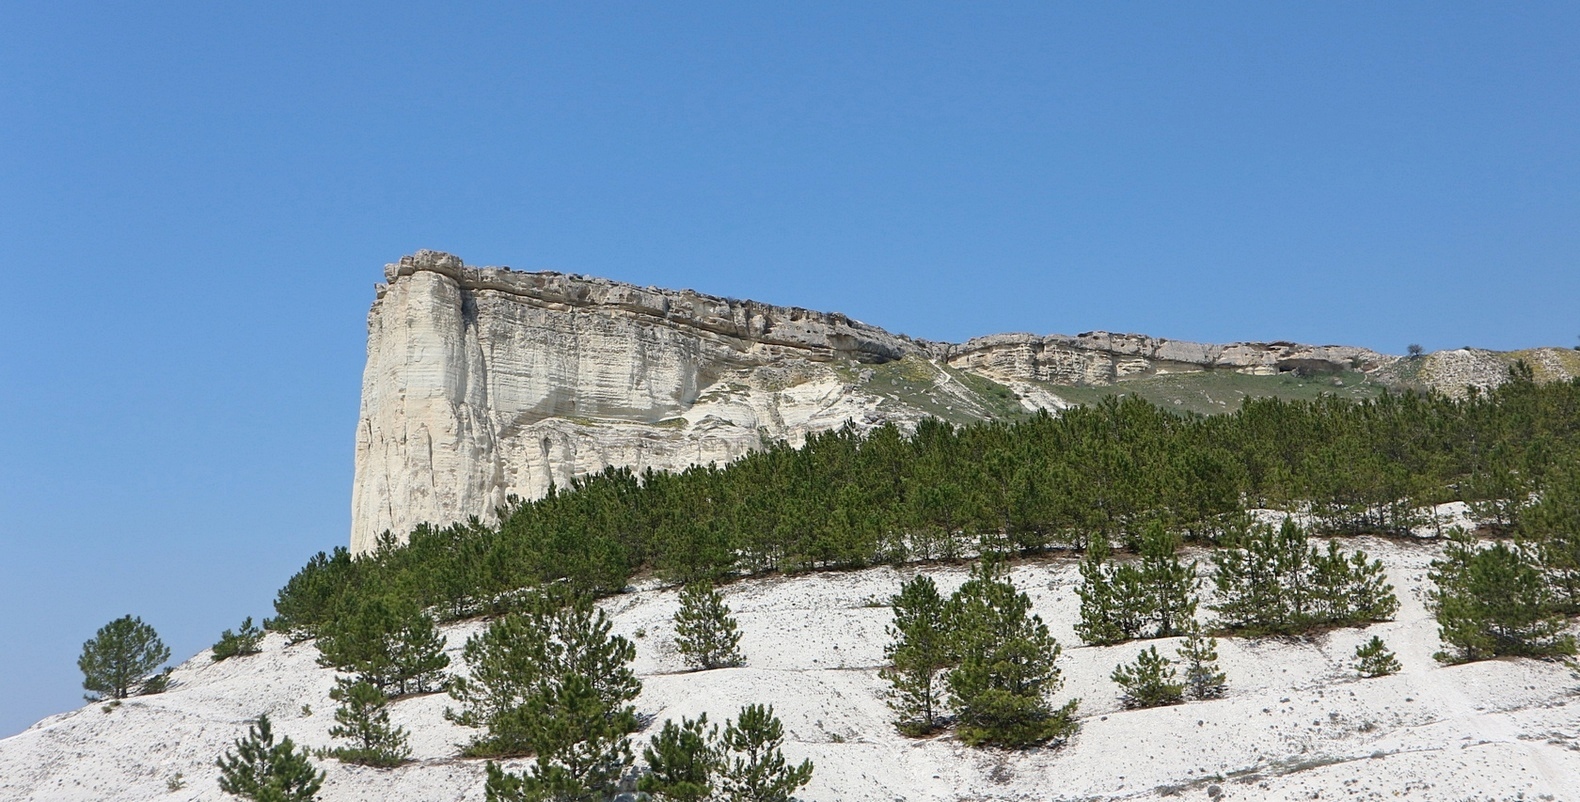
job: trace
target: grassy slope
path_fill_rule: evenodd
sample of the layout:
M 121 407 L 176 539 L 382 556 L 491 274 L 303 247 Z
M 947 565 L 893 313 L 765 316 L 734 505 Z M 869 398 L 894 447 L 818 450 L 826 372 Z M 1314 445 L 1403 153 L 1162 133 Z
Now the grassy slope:
M 1293 374 L 1259 376 L 1223 371 L 1205 371 L 1193 373 L 1163 374 L 1122 381 L 1114 385 L 1081 387 L 1048 385 L 1049 391 L 1074 403 L 1093 403 L 1107 396 L 1123 394 L 1139 396 L 1167 409 L 1208 414 L 1234 412 L 1247 397 L 1276 397 L 1288 400 L 1310 400 L 1324 393 L 1358 400 L 1379 396 L 1385 388 L 1360 372 L 1348 372 L 1332 376 L 1300 377 Z

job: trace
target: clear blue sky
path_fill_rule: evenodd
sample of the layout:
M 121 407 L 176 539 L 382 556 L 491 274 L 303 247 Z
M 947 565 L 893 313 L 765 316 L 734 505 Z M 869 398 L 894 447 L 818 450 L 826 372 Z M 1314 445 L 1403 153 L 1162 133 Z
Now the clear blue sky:
M 7 3 L 0 11 L 0 563 L 0 735 L 80 703 L 75 655 L 98 626 L 130 611 L 155 625 L 182 660 L 249 615 L 266 616 L 275 590 L 314 552 L 345 543 L 366 311 L 382 264 L 422 247 L 453 251 L 472 263 L 571 271 L 836 311 L 915 336 L 956 340 L 995 331 L 1076 332 L 1099 328 L 1202 340 L 1289 339 L 1380 348 L 1575 345 L 1580 325 L 1580 6 L 1573 3 L 907 4 L 804 4 L 454 4 Z

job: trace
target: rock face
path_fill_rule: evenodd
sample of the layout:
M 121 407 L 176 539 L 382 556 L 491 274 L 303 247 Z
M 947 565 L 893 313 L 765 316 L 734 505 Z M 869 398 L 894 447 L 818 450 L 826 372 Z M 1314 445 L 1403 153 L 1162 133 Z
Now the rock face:
M 1166 374 L 1216 372 L 1257 375 L 1366 372 L 1391 385 L 1497 382 L 1505 362 L 1479 356 L 1470 361 L 1430 354 L 1422 369 L 1405 360 L 1359 348 L 1278 343 L 1199 344 L 1130 334 L 994 335 L 959 345 L 908 338 L 839 315 L 556 273 L 466 266 L 453 255 L 423 250 L 387 267 L 369 316 L 368 356 L 357 435 L 351 544 L 354 553 L 371 549 L 385 530 L 402 540 L 418 523 L 448 524 L 474 515 L 486 518 L 511 495 L 532 498 L 608 466 L 666 469 L 733 460 L 772 440 L 798 444 L 809 434 L 850 425 L 864 431 L 888 422 L 908 428 L 927 415 L 963 423 L 1067 406 L 1061 387 L 1119 385 Z M 1577 373 L 1566 352 L 1537 362 Z
M 364 552 L 385 529 L 402 536 L 420 521 L 443 523 L 488 513 L 513 494 L 531 498 L 574 477 L 612 465 L 659 469 L 733 460 L 770 438 L 796 439 L 852 421 L 866 426 L 907 417 L 902 409 L 880 411 L 884 398 L 850 390 L 849 367 L 942 357 L 942 346 L 912 340 L 836 315 L 550 273 L 522 273 L 499 268 L 467 268 L 455 256 L 425 251 L 389 266 L 369 316 L 368 356 L 356 448 L 352 548 Z

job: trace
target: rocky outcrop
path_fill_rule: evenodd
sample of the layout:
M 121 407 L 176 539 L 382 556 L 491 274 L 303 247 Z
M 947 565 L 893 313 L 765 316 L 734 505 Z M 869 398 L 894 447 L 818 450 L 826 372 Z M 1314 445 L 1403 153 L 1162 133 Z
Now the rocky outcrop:
M 1257 375 L 1271 375 L 1282 372 L 1333 373 L 1344 371 L 1373 371 L 1398 359 L 1362 348 L 1339 346 L 1311 346 L 1285 342 L 1265 343 L 1204 344 L 1131 334 L 1089 332 L 1074 336 L 1056 335 L 1005 334 L 976 338 L 947 350 L 950 366 L 1002 377 L 1071 385 L 1108 385 L 1126 379 L 1163 373 L 1226 370 Z
M 1202 344 L 1131 334 L 993 335 L 959 345 L 908 338 L 840 315 L 564 274 L 466 266 L 454 255 L 423 251 L 388 266 L 369 315 L 368 357 L 357 433 L 351 545 L 354 552 L 369 550 L 386 529 L 402 539 L 419 522 L 446 524 L 475 515 L 486 518 L 511 495 L 532 498 L 610 465 L 659 470 L 731 461 L 773 440 L 798 444 L 809 434 L 849 425 L 863 431 L 889 422 L 907 428 L 927 415 L 963 423 L 1067 406 L 1065 388 L 1110 386 L 1166 374 L 1225 372 L 1257 375 L 1362 372 L 1393 386 L 1495 385 L 1506 372 L 1507 356 L 1483 352 L 1408 360 L 1359 348 L 1275 343 Z M 1567 351 L 1536 360 L 1553 378 L 1580 373 Z
M 356 448 L 352 548 L 364 552 L 385 529 L 402 536 L 419 522 L 447 523 L 473 515 L 486 515 L 513 494 L 529 498 L 609 465 L 662 469 L 733 460 L 770 438 L 797 441 L 811 431 L 921 417 L 876 393 L 860 392 L 860 366 L 941 358 L 946 346 L 907 339 L 838 315 L 561 274 L 465 267 L 457 256 L 425 251 L 388 266 L 369 316 L 368 354 Z

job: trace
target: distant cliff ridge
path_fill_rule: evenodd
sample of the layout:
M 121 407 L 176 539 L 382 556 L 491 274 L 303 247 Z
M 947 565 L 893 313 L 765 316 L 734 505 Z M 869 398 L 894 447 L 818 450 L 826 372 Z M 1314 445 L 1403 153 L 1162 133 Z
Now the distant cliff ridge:
M 357 433 L 351 547 L 362 553 L 387 529 L 402 538 L 419 522 L 446 524 L 474 515 L 485 517 L 509 495 L 538 498 L 551 486 L 611 466 L 666 469 L 733 460 L 774 439 L 798 443 L 809 434 L 845 426 L 869 429 L 889 421 L 908 427 L 929 414 L 960 423 L 1062 408 L 1098 392 L 1133 391 L 1205 411 L 1234 408 L 1244 396 L 1342 388 L 1351 393 L 1411 384 L 1452 388 L 1501 382 L 1509 355 L 1463 349 L 1410 360 L 1358 348 L 1277 343 L 1198 344 L 1150 337 L 1099 332 L 1076 335 L 995 334 L 959 345 L 908 338 L 840 315 L 564 274 L 466 266 L 450 254 L 422 251 L 387 267 L 369 316 L 368 357 Z M 1580 375 L 1580 353 L 1540 348 L 1530 354 L 1545 376 Z M 1220 382 L 1215 377 L 1270 377 Z

